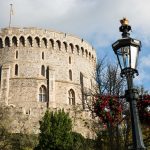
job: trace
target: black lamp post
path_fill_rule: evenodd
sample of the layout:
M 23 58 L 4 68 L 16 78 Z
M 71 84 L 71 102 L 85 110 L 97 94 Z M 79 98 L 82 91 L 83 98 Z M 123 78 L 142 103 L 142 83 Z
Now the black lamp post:
M 143 141 L 141 129 L 139 121 L 139 117 L 137 107 L 137 100 L 139 97 L 137 89 L 133 88 L 133 78 L 135 74 L 138 75 L 138 72 L 136 68 L 137 66 L 138 55 L 140 50 L 141 44 L 142 43 L 138 40 L 131 38 L 130 39 L 130 35 L 129 31 L 131 30 L 131 26 L 128 24 L 128 20 L 125 18 L 124 17 L 121 21 L 120 19 L 121 25 L 119 29 L 121 33 L 122 31 L 122 38 L 118 40 L 114 43 L 113 42 L 112 47 L 117 57 L 121 70 L 121 75 L 122 77 L 126 77 L 127 80 L 128 90 L 126 90 L 126 96 L 127 100 L 130 104 L 130 108 L 132 127 L 133 146 L 133 149 L 136 150 L 145 150 L 145 147 Z

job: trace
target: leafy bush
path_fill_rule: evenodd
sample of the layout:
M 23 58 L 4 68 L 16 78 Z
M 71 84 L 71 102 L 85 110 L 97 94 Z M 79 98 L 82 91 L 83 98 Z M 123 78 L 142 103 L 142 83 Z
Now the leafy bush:
M 51 112 L 47 110 L 44 116 L 40 122 L 40 127 L 39 142 L 38 146 L 34 149 L 37 150 L 70 150 L 72 149 L 72 145 L 73 141 L 71 132 L 72 128 L 72 122 L 70 118 L 69 119 L 69 114 L 64 112 L 64 110 L 60 110 L 55 112 Z
M 14 133 L 15 134 L 11 134 L 10 138 L 10 142 L 12 147 L 12 149 L 17 150 L 31 150 L 37 145 L 38 141 L 38 136 L 33 134 L 28 134 Z

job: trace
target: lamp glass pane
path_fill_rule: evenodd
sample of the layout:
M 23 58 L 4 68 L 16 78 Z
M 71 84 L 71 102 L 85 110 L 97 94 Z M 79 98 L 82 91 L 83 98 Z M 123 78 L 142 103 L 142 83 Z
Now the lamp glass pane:
M 130 66 L 130 62 L 129 64 L 130 60 L 130 56 L 129 49 L 131 47 L 127 46 L 124 46 L 126 47 L 120 47 L 122 48 L 118 49 L 117 53 L 119 62 L 121 69 L 122 69 L 126 68 Z
M 137 59 L 139 51 L 139 47 L 134 46 L 130 46 L 131 60 L 131 68 L 136 69 L 137 63 Z

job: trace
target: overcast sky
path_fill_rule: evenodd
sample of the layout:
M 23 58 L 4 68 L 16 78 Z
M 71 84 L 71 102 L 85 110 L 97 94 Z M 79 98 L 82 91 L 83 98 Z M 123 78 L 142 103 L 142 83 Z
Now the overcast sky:
M 123 17 L 127 17 L 132 27 L 132 31 L 131 36 L 138 39 L 142 40 L 142 50 L 140 54 L 139 67 L 139 72 L 140 74 L 136 81 L 137 85 L 144 84 L 146 89 L 150 90 L 150 0 L 0 0 L 0 28 L 8 27 L 9 20 L 9 16 L 10 4 L 13 4 L 14 15 L 12 17 L 12 26 L 23 27 L 36 27 L 49 29 L 53 29 L 64 32 L 74 34 L 86 40 L 96 49 L 98 57 L 102 57 L 106 55 L 110 58 L 114 58 L 114 62 L 116 61 L 111 46 L 111 44 L 121 37 L 121 33 L 119 33 L 119 29 L 120 24 L 119 20 L 123 18 Z

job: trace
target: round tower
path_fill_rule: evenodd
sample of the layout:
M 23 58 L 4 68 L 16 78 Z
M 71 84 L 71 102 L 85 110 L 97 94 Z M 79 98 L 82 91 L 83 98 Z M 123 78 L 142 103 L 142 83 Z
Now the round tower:
M 93 74 L 95 70 L 96 58 L 96 54 L 94 49 L 84 40 L 72 35 L 56 31 L 33 28 L 4 28 L 0 30 L 0 102 L 7 105 L 13 105 L 17 107 L 22 107 L 25 109 L 26 113 L 32 111 L 32 109 L 40 107 L 61 107 L 70 106 L 78 104 L 85 108 L 84 97 L 84 91 L 92 88 L 92 84 L 94 83 Z

